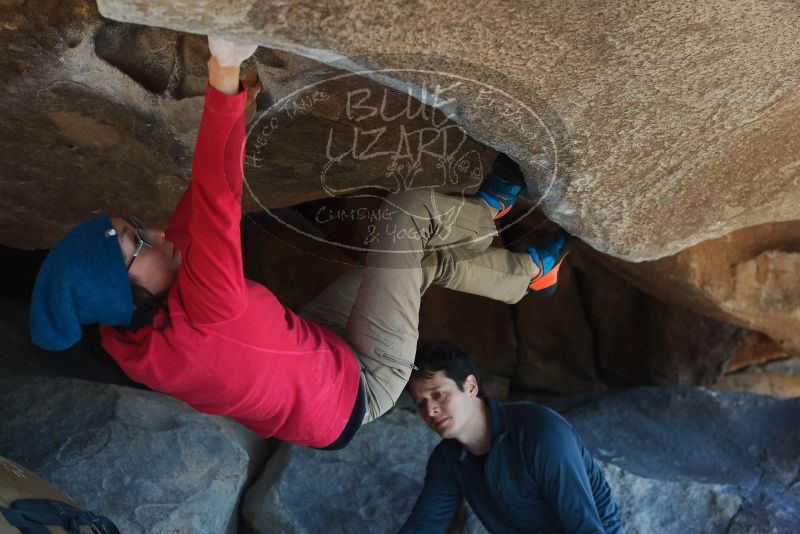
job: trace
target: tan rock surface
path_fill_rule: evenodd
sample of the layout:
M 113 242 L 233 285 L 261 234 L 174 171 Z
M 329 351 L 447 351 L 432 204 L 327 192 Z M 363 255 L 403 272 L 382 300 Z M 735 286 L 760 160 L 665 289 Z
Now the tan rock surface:
M 84 0 L 37 0 L 33 2 L 4 2 L 0 4 L 0 85 L 0 154 L 0 209 L 2 213 L 0 243 L 23 248 L 48 247 L 73 223 L 102 210 L 125 214 L 134 213 L 155 225 L 167 222 L 167 205 L 173 206 L 187 182 L 186 169 L 191 154 L 188 148 L 196 126 L 176 119 L 182 116 L 199 113 L 199 101 L 156 98 L 142 83 L 171 95 L 173 79 L 162 76 L 175 57 L 157 52 L 166 45 L 174 46 L 178 39 L 177 32 L 143 29 L 100 20 L 95 4 Z M 130 43 L 124 70 L 114 67 L 95 54 L 95 44 L 107 46 L 108 57 L 115 57 L 121 43 Z M 128 68 L 144 59 L 143 52 L 148 54 L 153 75 Z M 109 29 L 124 27 L 129 41 L 123 40 Z
M 742 340 L 742 342 L 737 348 L 730 360 L 726 363 L 725 372 L 730 373 L 736 372 L 749 366 L 767 363 L 774 360 L 779 360 L 790 356 L 780 345 L 766 335 L 751 330 Z
M 250 0 L 234 1 L 98 0 L 102 14 L 115 19 L 201 33 L 213 32 L 299 53 L 329 63 L 341 55 L 350 59 L 350 68 L 429 69 L 440 74 L 392 71 L 373 76 L 399 87 L 446 86 L 459 75 L 463 83 L 446 94 L 457 102 L 447 107 L 472 136 L 522 161 L 529 174 L 530 186 L 541 195 L 546 215 L 597 249 L 631 260 L 652 259 L 672 254 L 699 242 L 756 224 L 800 218 L 800 133 L 796 118 L 800 109 L 796 64 L 800 58 L 800 11 L 795 3 L 694 2 L 598 4 L 559 2 L 387 2 L 377 7 L 362 0 L 340 0 L 323 3 Z
M 687 306 L 701 313 L 718 317 L 766 334 L 789 350 L 800 350 L 800 239 L 800 220 L 758 226 L 737 231 L 718 239 L 702 243 L 673 256 L 656 261 L 633 264 L 606 257 L 606 263 L 649 293 L 666 301 Z
M 713 388 L 722 391 L 740 391 L 779 397 L 800 397 L 800 377 L 760 371 L 743 371 L 743 372 L 727 375 L 714 384 Z

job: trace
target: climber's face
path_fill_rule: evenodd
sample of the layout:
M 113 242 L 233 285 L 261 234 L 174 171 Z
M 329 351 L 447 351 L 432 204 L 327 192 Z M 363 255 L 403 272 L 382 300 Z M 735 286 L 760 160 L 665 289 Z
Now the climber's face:
M 131 282 L 142 287 L 153 295 L 159 295 L 165 292 L 172 284 L 176 278 L 181 261 L 180 253 L 171 241 L 166 240 L 164 231 L 160 229 L 147 227 L 138 219 L 134 217 L 126 219 L 116 217 L 111 219 L 114 227 L 117 232 L 123 257 L 126 264 Z

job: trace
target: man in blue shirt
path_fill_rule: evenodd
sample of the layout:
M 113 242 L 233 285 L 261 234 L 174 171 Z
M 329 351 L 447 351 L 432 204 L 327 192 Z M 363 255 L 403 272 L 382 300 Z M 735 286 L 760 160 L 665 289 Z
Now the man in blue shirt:
M 450 342 L 421 343 L 408 389 L 424 421 L 443 438 L 429 458 L 424 487 L 401 532 L 443 532 L 453 516 L 463 496 L 486 528 L 493 533 L 526 532 L 621 533 L 619 513 L 607 482 L 577 433 L 560 415 L 550 409 L 530 403 L 501 403 L 485 398 L 480 390 L 478 370 L 463 351 Z

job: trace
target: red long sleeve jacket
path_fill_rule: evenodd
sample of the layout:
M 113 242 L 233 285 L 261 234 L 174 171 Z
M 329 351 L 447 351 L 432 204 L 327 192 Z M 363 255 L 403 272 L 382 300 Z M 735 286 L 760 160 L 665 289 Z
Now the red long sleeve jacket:
M 243 277 L 240 230 L 245 134 L 243 113 L 246 91 L 232 97 L 208 87 L 193 162 L 191 183 L 175 211 L 166 232 L 166 238 L 174 243 L 183 257 L 179 272 L 168 294 L 165 308 L 158 313 L 152 325 L 132 333 L 119 328 L 101 327 L 102 345 L 132 379 L 177 398 L 204 413 L 230 416 L 257 433 L 308 446 L 323 447 L 335 441 L 345 427 L 354 405 L 359 381 L 359 368 L 349 345 L 332 331 L 302 318 L 285 308 L 267 288 Z

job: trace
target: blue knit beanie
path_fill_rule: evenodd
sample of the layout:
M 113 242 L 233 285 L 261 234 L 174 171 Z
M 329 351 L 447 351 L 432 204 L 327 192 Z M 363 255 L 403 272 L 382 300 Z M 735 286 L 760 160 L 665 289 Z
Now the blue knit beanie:
M 81 324 L 99 324 L 113 326 L 127 326 L 132 321 L 133 307 L 133 297 L 126 267 L 116 232 L 109 232 L 113 227 L 108 215 L 101 215 L 78 224 L 70 230 L 47 255 L 38 274 L 32 296 L 29 323 L 32 341 L 40 347 L 49 350 L 61 350 L 69 348 L 82 337 Z

